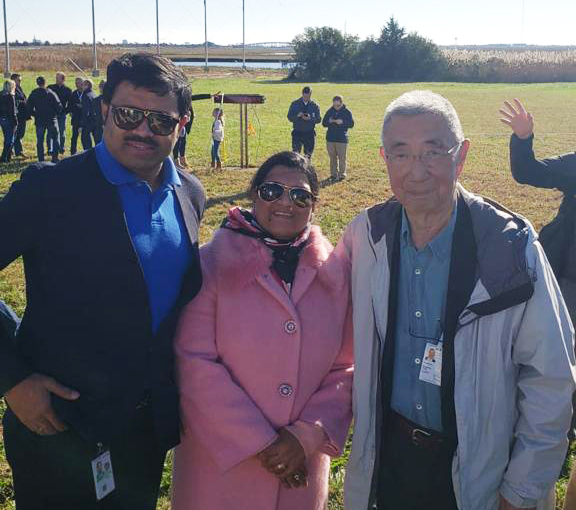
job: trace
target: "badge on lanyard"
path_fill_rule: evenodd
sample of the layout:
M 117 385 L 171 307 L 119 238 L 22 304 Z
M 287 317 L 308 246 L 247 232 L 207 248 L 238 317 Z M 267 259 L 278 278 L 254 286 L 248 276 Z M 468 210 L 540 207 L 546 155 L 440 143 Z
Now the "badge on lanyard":
M 98 501 L 102 499 L 109 494 L 115 489 L 115 484 L 110 453 L 109 449 L 104 449 L 101 443 L 98 444 L 98 456 L 91 462 L 93 477 L 96 493 L 96 497 Z
M 427 343 L 425 349 L 422 359 L 421 368 L 419 378 L 421 381 L 436 385 L 441 387 L 442 357 L 442 341 L 437 344 Z

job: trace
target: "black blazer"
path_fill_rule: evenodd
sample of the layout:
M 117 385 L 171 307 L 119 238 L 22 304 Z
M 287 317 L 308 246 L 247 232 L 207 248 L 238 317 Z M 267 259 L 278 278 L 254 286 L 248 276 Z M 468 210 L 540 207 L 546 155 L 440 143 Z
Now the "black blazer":
M 93 149 L 64 160 L 57 165 L 35 164 L 29 166 L 0 203 L 0 270 L 18 257 L 23 256 L 26 279 L 27 306 L 15 343 L 0 339 L 0 391 L 4 393 L 33 372 L 45 374 L 80 392 L 81 396 L 77 402 L 68 402 L 54 396 L 53 403 L 58 415 L 89 441 L 105 443 L 120 435 L 129 422 L 136 405 L 150 391 L 159 445 L 167 449 L 179 441 L 178 395 L 174 377 L 172 339 L 180 308 L 198 293 L 202 281 L 198 248 L 198 231 L 205 204 L 205 196 L 201 184 L 195 177 L 180 172 L 182 186 L 175 189 L 193 248 L 192 261 L 183 282 L 179 300 L 154 336 L 152 332 L 150 308 L 145 280 L 128 231 L 121 202 L 116 188 L 105 179 L 99 167 Z

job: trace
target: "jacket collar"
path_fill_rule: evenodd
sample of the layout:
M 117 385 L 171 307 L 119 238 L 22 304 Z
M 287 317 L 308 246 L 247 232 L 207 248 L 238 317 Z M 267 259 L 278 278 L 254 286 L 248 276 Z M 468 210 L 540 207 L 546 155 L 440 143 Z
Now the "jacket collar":
M 227 285 L 234 287 L 244 287 L 250 282 L 265 275 L 271 276 L 272 255 L 271 250 L 258 240 L 237 233 L 220 227 L 216 232 L 212 240 L 207 247 L 211 257 L 218 271 L 219 278 L 224 279 Z M 296 301 L 315 277 L 319 278 L 324 284 L 337 290 L 344 288 L 346 280 L 344 266 L 340 267 L 341 263 L 334 257 L 330 257 L 333 248 L 329 241 L 324 237 L 319 226 L 312 226 L 308 241 L 301 253 L 293 289 L 292 298 Z
M 477 315 L 487 315 L 523 302 L 529 299 L 533 292 L 533 276 L 526 263 L 525 250 L 532 231 L 525 219 L 493 201 L 471 193 L 457 184 L 458 208 L 467 208 L 475 246 L 476 271 L 475 278 L 476 283 L 467 307 Z M 392 251 L 394 235 L 401 219 L 402 207 L 394 196 L 386 202 L 375 206 L 367 210 L 369 234 L 376 259 L 381 262 L 385 259 L 383 249 L 387 252 L 389 266 L 392 259 Z M 462 242 L 462 234 L 458 235 L 456 228 L 452 242 L 459 244 Z

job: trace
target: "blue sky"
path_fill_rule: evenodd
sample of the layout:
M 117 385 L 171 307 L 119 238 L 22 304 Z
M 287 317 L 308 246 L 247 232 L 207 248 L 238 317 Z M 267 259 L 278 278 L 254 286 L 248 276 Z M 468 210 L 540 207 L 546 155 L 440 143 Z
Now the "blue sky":
M 574 22 L 576 18 L 576 0 L 445 0 L 246 0 L 246 42 L 288 41 L 309 26 L 332 26 L 363 38 L 377 33 L 392 14 L 409 31 L 415 31 L 441 45 L 458 44 L 520 43 L 539 44 L 576 45 Z M 30 40 L 35 37 L 56 42 L 91 42 L 91 0 L 6 0 L 9 40 Z M 156 42 L 155 0 L 95 0 L 97 40 L 107 43 L 114 43 L 123 41 Z M 160 40 L 167 43 L 204 42 L 204 0 L 159 0 Z M 242 42 L 242 0 L 206 0 L 208 8 L 208 39 L 221 45 Z

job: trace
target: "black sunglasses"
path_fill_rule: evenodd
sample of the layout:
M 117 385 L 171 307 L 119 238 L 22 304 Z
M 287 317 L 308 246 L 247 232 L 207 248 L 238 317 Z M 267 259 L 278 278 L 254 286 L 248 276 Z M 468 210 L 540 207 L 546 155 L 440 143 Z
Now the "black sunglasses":
M 153 134 L 161 136 L 167 136 L 173 133 L 176 126 L 180 120 L 164 113 L 156 112 L 129 107 L 119 106 L 111 106 L 114 123 L 119 128 L 125 130 L 134 130 L 146 119 L 149 129 Z
M 301 208 L 306 208 L 311 206 L 317 198 L 309 190 L 299 187 L 292 187 L 274 182 L 264 182 L 258 186 L 257 191 L 259 198 L 267 202 L 272 202 L 281 198 L 285 190 L 288 191 L 290 200 L 297 206 Z

